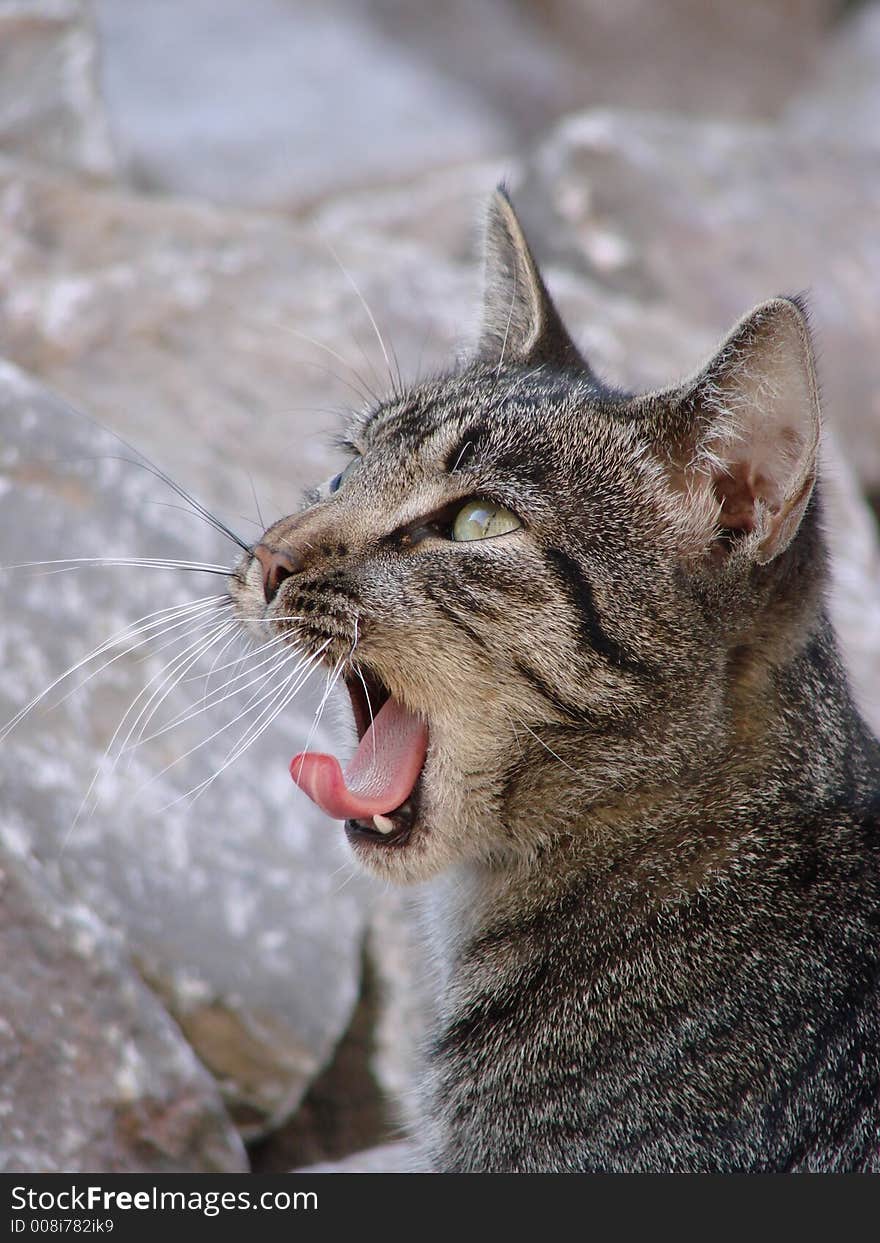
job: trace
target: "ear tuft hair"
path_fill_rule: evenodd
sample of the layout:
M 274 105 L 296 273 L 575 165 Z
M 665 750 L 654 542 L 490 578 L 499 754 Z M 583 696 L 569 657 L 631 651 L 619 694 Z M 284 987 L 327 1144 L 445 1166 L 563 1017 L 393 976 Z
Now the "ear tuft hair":
M 735 548 L 759 564 L 767 564 L 786 550 L 799 527 L 816 480 L 820 425 L 818 388 L 805 309 L 801 299 L 778 297 L 756 307 L 734 329 L 705 367 L 677 390 L 652 399 L 653 412 L 648 421 L 694 522 L 701 525 L 703 543 L 713 544 L 716 554 Z

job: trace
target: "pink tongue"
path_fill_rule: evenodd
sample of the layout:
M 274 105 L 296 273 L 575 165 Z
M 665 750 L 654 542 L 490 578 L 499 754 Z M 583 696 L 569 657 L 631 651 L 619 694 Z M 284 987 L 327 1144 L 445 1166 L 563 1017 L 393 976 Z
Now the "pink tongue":
M 357 750 L 344 773 L 336 757 L 320 753 L 301 753 L 292 760 L 290 770 L 294 782 L 329 816 L 336 819 L 368 819 L 377 814 L 387 814 L 401 805 L 411 794 L 425 761 L 428 737 L 427 727 L 419 718 L 389 697 L 360 742 Z

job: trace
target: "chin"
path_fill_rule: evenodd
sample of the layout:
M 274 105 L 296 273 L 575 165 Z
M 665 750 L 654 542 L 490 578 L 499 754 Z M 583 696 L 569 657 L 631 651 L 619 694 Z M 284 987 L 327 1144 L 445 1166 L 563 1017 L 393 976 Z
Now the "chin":
M 448 811 L 444 814 L 431 794 L 430 756 L 401 816 L 398 811 L 386 818 L 395 822 L 391 832 L 382 832 L 362 820 L 348 819 L 344 824 L 345 835 L 359 865 L 376 877 L 397 884 L 405 885 L 422 883 L 440 874 L 461 858 L 464 853 L 460 827 L 452 823 Z

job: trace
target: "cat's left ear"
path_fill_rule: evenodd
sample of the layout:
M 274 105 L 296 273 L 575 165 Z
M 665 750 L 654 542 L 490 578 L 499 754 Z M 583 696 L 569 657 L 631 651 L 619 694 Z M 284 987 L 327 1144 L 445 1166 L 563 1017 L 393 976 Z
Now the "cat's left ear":
M 537 366 L 545 362 L 559 367 L 587 371 L 587 365 L 572 341 L 550 297 L 528 245 L 522 228 L 505 189 L 498 187 L 489 206 L 485 240 L 485 285 L 478 355 L 483 361 L 499 366 L 504 362 L 517 362 Z
M 776 298 L 757 307 L 736 326 L 708 365 L 672 394 L 658 395 L 650 419 L 665 464 L 693 519 L 710 522 L 716 534 L 715 552 L 722 555 L 735 549 L 762 566 L 786 550 L 800 526 L 817 477 L 820 422 L 818 388 L 805 308 L 798 299 Z

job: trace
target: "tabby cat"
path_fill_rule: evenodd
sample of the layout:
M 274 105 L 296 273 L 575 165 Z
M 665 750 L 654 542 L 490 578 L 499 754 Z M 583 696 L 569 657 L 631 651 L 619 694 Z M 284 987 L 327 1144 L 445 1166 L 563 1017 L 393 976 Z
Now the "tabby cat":
M 880 1171 L 880 748 L 854 707 L 826 609 L 827 566 L 817 474 L 820 417 L 807 318 L 797 299 L 775 298 L 745 316 L 703 370 L 675 388 L 637 397 L 606 388 L 583 360 L 554 309 L 506 193 L 498 191 L 489 209 L 484 316 L 476 358 L 444 378 L 422 383 L 354 420 L 347 469 L 310 496 L 304 511 L 273 524 L 239 566 L 230 588 L 243 618 L 256 615 L 340 674 L 350 694 L 359 745 L 345 768 L 331 755 L 305 753 L 292 761 L 293 780 L 344 828 L 357 860 L 381 879 L 427 885 L 440 992 L 420 1090 L 420 1168 L 447 1171 Z

